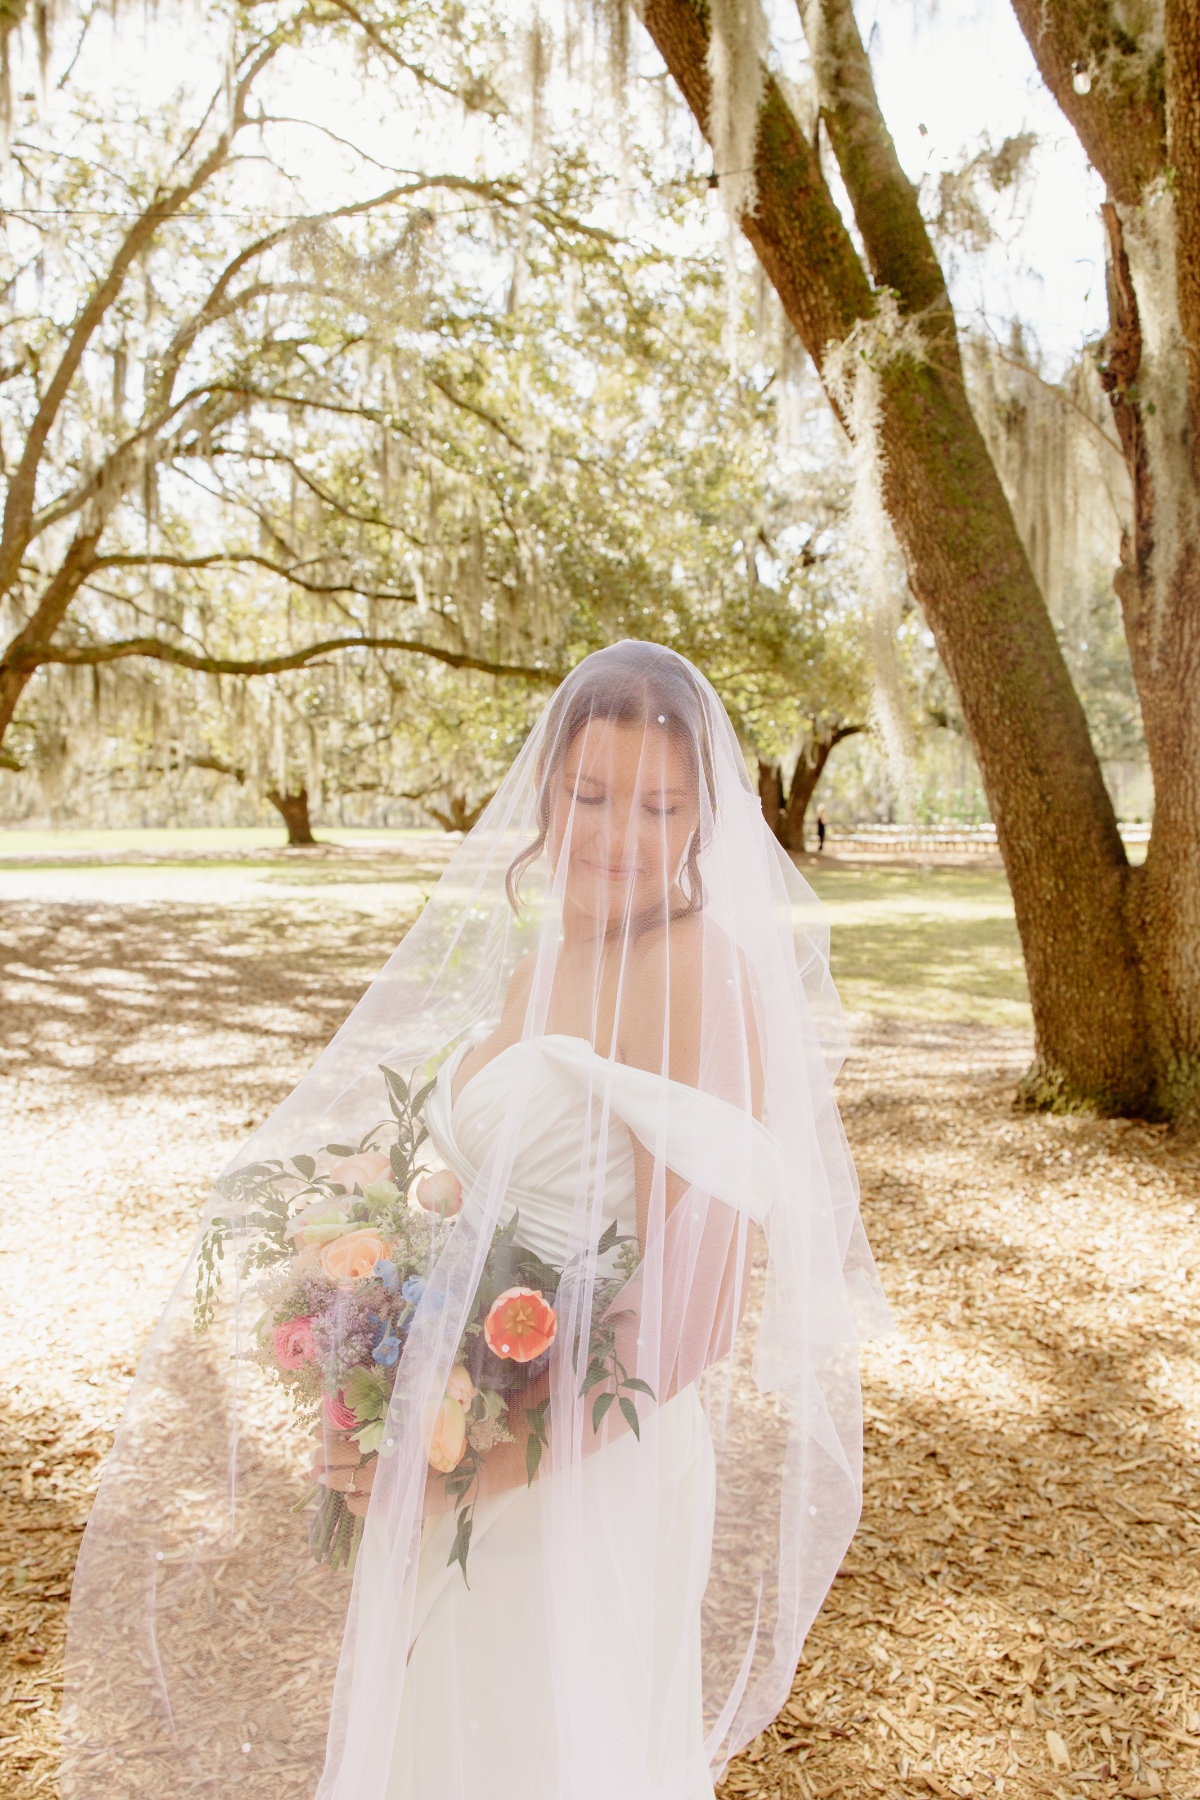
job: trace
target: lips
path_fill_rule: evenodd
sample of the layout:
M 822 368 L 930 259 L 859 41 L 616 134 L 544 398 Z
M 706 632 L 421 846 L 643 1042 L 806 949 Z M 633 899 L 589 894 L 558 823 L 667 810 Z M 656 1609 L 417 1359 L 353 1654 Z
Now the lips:
M 581 858 L 584 866 L 604 879 L 614 881 L 631 879 L 637 872 L 635 867 L 603 865 Z

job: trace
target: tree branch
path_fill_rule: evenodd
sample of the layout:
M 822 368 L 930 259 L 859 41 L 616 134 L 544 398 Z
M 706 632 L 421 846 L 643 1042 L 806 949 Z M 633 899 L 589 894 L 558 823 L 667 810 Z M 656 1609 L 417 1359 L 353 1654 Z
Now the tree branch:
M 93 565 L 95 547 L 100 534 L 100 526 L 88 531 L 78 531 L 58 569 L 49 582 L 28 621 L 12 640 L 0 660 L 0 742 L 2 746 L 21 694 L 38 664 L 27 660 L 28 649 L 57 629 Z
M 758 201 L 754 214 L 742 216 L 741 225 L 780 296 L 791 322 L 819 370 L 829 345 L 844 339 L 859 319 L 873 315 L 877 302 L 849 234 L 826 183 L 813 145 L 806 138 L 772 75 L 765 74 L 755 161 Z M 707 132 L 711 91 L 706 59 L 708 34 L 707 11 L 702 0 L 647 0 L 644 22 L 703 132 Z
M 499 117 L 504 110 L 497 96 L 481 88 L 474 94 L 465 89 L 461 90 L 433 75 L 422 67 L 407 60 L 385 39 L 379 29 L 366 19 L 360 11 L 347 0 L 330 0 L 335 9 L 354 22 L 373 45 L 386 57 L 423 85 L 427 85 L 469 108 L 484 112 L 493 118 Z
M 286 566 L 258 553 L 215 553 L 193 557 L 153 552 L 149 553 L 109 554 L 97 557 L 92 564 L 94 569 L 157 566 L 184 569 L 204 569 L 216 567 L 235 567 L 247 564 L 265 569 L 307 592 L 317 595 L 353 594 L 365 599 L 416 604 L 416 591 L 403 592 L 362 587 L 351 582 L 321 583 L 305 579 Z
M 94 645 L 58 645 L 25 641 L 9 648 L 3 668 L 17 670 L 27 675 L 42 665 L 91 666 L 139 657 L 211 674 L 247 677 L 280 673 L 300 668 L 334 652 L 350 649 L 392 650 L 427 657 L 452 668 L 475 671 L 498 677 L 512 677 L 540 685 L 557 686 L 563 678 L 563 672 L 546 668 L 496 662 L 467 653 L 447 650 L 415 640 L 394 637 L 359 635 L 325 639 L 296 651 L 263 658 L 221 658 L 192 652 L 151 637 Z
M 34 504 L 37 478 L 47 439 L 91 339 L 121 291 L 129 271 L 165 221 L 177 214 L 205 185 L 227 158 L 234 139 L 246 121 L 245 104 L 251 85 L 282 46 L 285 33 L 276 32 L 262 44 L 235 88 L 228 123 L 211 149 L 186 179 L 153 201 L 127 231 L 102 280 L 95 287 L 74 323 L 61 358 L 29 428 L 22 455 L 7 492 L 0 545 L 0 593 L 9 591 L 25 551 Z
M 1139 204 L 1147 187 L 1166 166 L 1166 109 L 1162 53 L 1155 46 L 1139 44 L 1128 23 L 1132 10 L 1105 0 L 1012 0 L 1013 10 L 1046 85 L 1077 134 L 1089 158 L 1106 181 L 1112 199 L 1129 206 Z M 1086 92 L 1076 90 L 1076 73 Z
M 875 285 L 895 291 L 903 312 L 941 314 L 943 328 L 953 332 L 953 318 L 944 278 L 919 208 L 917 192 L 904 173 L 878 102 L 870 65 L 850 0 L 798 0 L 804 31 L 812 55 L 821 112 L 853 207 Z

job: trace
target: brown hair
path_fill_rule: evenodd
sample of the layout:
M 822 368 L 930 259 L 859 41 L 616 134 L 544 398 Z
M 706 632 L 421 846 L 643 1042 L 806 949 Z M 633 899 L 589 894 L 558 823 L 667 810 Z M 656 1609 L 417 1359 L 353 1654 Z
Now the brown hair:
M 547 710 L 542 748 L 537 769 L 537 838 L 514 858 L 506 874 L 506 892 L 514 911 L 519 911 L 519 886 L 522 875 L 544 850 L 549 830 L 552 784 L 578 734 L 593 718 L 631 724 L 656 722 L 683 751 L 698 789 L 702 782 L 712 808 L 715 804 L 715 785 L 705 697 L 694 670 L 682 657 L 662 646 L 638 641 L 626 641 L 587 657 L 557 691 Z M 702 845 L 702 825 L 698 825 L 690 843 L 686 861 L 689 913 L 701 910 L 704 899 L 698 859 Z

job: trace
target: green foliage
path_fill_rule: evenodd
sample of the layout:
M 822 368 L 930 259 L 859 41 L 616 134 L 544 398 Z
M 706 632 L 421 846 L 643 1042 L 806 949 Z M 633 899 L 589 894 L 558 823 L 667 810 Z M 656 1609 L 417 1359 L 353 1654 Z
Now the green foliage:
M 370 36 L 309 6 L 223 13 L 242 67 L 272 29 L 280 36 L 261 100 L 303 90 L 318 67 L 340 80 L 361 52 L 370 103 L 418 119 L 428 142 L 462 135 L 462 106 L 471 113 L 475 164 L 386 170 L 338 135 L 338 204 L 319 207 L 287 122 L 267 118 L 255 153 L 278 180 L 250 186 L 235 156 L 219 161 L 194 202 L 164 222 L 112 300 L 66 399 L 42 480 L 58 522 L 37 534 L 10 599 L 9 626 L 27 617 L 56 575 L 87 494 L 104 493 L 101 536 L 58 640 L 88 653 L 142 640 L 251 667 L 277 654 L 344 637 L 423 643 L 434 656 L 366 646 L 253 681 L 125 658 L 93 669 L 44 668 L 26 692 L 10 744 L 63 805 L 96 806 L 96 785 L 170 788 L 182 804 L 233 781 L 248 793 L 306 788 L 314 812 L 333 801 L 377 818 L 392 801 L 454 829 L 469 825 L 508 765 L 547 693 L 545 683 L 452 669 L 435 655 L 558 675 L 590 649 L 623 635 L 656 638 L 694 657 L 716 681 L 748 743 L 785 753 L 825 715 L 861 711 L 862 664 L 835 549 L 841 505 L 832 435 L 810 404 L 814 446 L 802 480 L 776 454 L 780 410 L 794 398 L 784 336 L 743 324 L 749 367 L 730 372 L 723 255 L 684 151 L 683 179 L 663 180 L 662 154 L 638 148 L 618 178 L 590 141 L 587 121 L 561 121 L 530 160 L 522 106 L 500 78 L 513 59 L 513 29 L 502 17 L 424 0 L 401 13 L 373 12 Z M 41 369 L 59 356 L 92 271 L 111 265 L 122 232 L 187 148 L 210 99 L 197 77 L 158 95 L 148 80 L 100 97 L 88 45 L 50 104 L 19 107 L 9 188 L 9 278 L 24 297 L 33 254 L 47 273 L 39 318 L 13 315 L 4 350 L 20 372 L 0 393 L 0 427 L 11 446 L 29 433 Z M 70 256 L 38 220 L 58 208 L 78 220 Z M 637 218 L 614 231 L 631 182 L 639 193 Z M 329 128 L 315 115 L 306 141 L 329 144 Z M 287 195 L 285 219 L 262 196 Z

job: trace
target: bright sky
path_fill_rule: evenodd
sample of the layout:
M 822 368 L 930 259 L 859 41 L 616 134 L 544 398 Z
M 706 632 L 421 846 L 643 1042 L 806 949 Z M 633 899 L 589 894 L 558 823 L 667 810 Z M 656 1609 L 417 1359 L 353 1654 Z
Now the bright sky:
M 1008 0 L 857 0 L 856 14 L 871 55 L 879 97 L 903 164 L 912 181 L 935 184 L 941 171 L 958 167 L 989 140 L 995 150 L 1009 136 L 1032 130 L 1040 140 L 1018 192 L 999 197 L 981 186 L 980 199 L 989 199 L 1001 241 L 982 254 L 959 255 L 948 272 L 960 318 L 985 321 L 998 335 L 1007 337 L 1010 319 L 1019 316 L 1043 354 L 1048 373 L 1057 374 L 1086 341 L 1099 335 L 1106 325 L 1103 249 L 1098 211 L 1104 187 L 1042 81 Z M 765 0 L 776 50 L 784 70 L 804 61 L 803 40 L 793 0 Z
M 1007 0 L 858 0 L 859 23 L 870 48 L 880 97 L 902 161 L 912 179 L 936 185 L 939 172 L 959 166 L 988 140 L 995 149 L 1010 135 L 1031 129 L 1040 139 L 1025 180 L 1000 197 L 979 183 L 978 195 L 988 203 L 1001 240 L 983 253 L 952 253 L 945 259 L 961 321 L 984 322 L 1002 338 L 1019 316 L 1052 375 L 1105 327 L 1104 269 L 1098 210 L 1103 187 L 1039 77 Z M 482 142 L 460 119 L 450 143 L 420 146 L 421 128 L 381 83 L 362 89 L 356 69 L 310 68 L 303 73 L 292 63 L 288 78 L 300 88 L 272 96 L 276 109 L 322 119 L 391 163 L 427 159 L 425 166 L 469 168 Z M 126 91 L 167 90 L 185 67 L 204 86 L 216 75 L 202 8 L 167 6 L 137 26 L 93 27 L 86 78 L 94 83 L 107 64 Z M 312 201 L 342 198 L 351 163 L 326 136 L 292 128 L 288 157 Z M 794 0 L 766 0 L 776 59 L 786 72 L 800 73 L 807 58 Z M 247 170 L 261 205 L 276 184 L 282 211 L 294 206 L 299 196 L 258 164 Z M 534 0 L 506 0 L 505 11 L 518 26 L 534 18 Z M 551 111 L 559 98 L 578 105 L 561 86 L 561 63 L 552 78 Z M 544 17 L 581 0 L 541 0 Z M 60 54 L 69 54 L 72 31 L 61 29 Z M 696 149 L 696 168 L 708 167 L 707 151 Z M 650 112 L 636 109 L 647 130 L 654 131 Z M 656 61 L 647 44 L 643 71 Z
M 936 0 L 928 12 L 919 0 L 868 0 L 857 9 L 865 35 L 869 35 L 881 100 L 905 168 L 914 181 L 957 164 L 978 147 L 985 132 L 997 149 L 1004 138 L 1031 129 L 1040 140 L 1030 169 L 1034 179 L 1022 185 L 1016 207 L 997 200 L 996 221 L 1008 241 L 966 261 L 955 277 L 955 300 L 962 313 L 980 315 L 1002 334 L 1015 314 L 1028 324 L 1053 371 L 1107 326 L 1100 210 L 1104 186 L 1042 81 L 1007 0 Z

